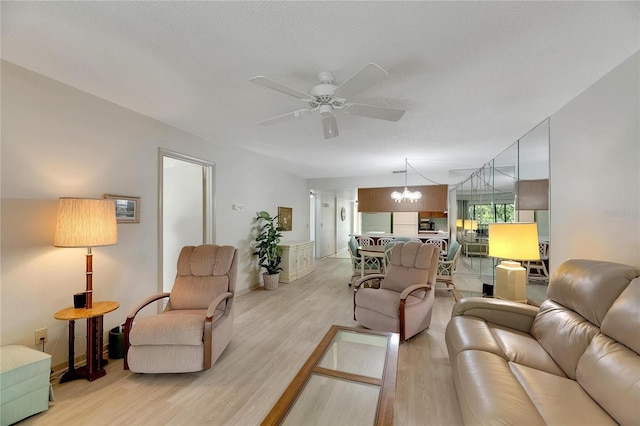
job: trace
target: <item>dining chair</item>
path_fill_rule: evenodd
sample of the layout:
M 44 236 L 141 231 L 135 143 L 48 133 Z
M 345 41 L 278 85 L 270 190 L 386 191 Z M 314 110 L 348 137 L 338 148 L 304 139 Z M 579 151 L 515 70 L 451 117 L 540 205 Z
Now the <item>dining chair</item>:
M 528 261 L 523 264 L 526 270 L 527 277 L 527 281 L 541 281 L 548 284 L 549 278 L 549 274 L 546 265 L 545 261 L 548 261 L 549 257 L 549 243 L 546 241 L 540 241 L 538 245 L 539 248 L 540 260 L 532 261 Z
M 352 275 L 348 286 L 351 286 L 356 279 L 361 278 L 363 257 L 360 254 L 358 248 L 359 245 L 356 238 L 352 236 L 349 240 L 348 245 L 348 250 L 350 255 L 352 267 Z M 364 257 L 364 275 L 373 274 L 378 274 L 382 272 L 381 265 L 378 258 L 370 257 Z
M 374 241 L 372 238 L 363 236 L 356 236 L 355 238 L 357 242 L 357 245 L 360 246 L 374 245 Z
M 377 239 L 376 244 L 379 245 L 384 246 L 389 243 L 394 241 L 396 239 L 393 237 L 381 237 Z
M 457 241 L 453 241 L 450 246 L 446 256 L 444 258 L 441 256 L 438 262 L 438 270 L 436 278 L 436 282 L 440 282 L 445 284 L 448 289 L 450 287 L 455 288 L 455 284 L 453 281 L 457 271 L 457 263 L 462 247 Z
M 436 245 L 439 249 L 442 257 L 443 253 L 446 254 L 447 250 L 447 244 L 446 240 L 440 239 L 428 239 L 424 242 L 428 244 L 432 244 Z

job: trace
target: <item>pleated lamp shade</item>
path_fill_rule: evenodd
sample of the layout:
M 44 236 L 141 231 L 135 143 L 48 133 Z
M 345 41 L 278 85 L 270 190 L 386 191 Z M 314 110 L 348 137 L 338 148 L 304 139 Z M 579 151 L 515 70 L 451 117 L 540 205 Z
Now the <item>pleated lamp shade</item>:
M 54 241 L 54 247 L 93 247 L 117 244 L 117 226 L 114 200 L 102 199 L 59 198 L 57 223 Z

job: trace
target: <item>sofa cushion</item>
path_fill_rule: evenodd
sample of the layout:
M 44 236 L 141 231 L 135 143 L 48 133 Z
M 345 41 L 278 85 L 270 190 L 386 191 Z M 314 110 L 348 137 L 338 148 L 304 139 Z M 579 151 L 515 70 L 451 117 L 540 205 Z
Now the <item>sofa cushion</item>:
M 458 316 L 451 319 L 447 328 L 447 345 L 455 349 L 455 351 L 450 351 L 451 355 L 468 350 L 479 350 L 489 352 L 499 356 L 506 360 L 515 362 L 545 371 L 549 373 L 565 377 L 563 372 L 550 356 L 531 335 L 512 329 L 489 323 L 479 318 L 471 316 Z
M 358 245 L 356 239 L 353 237 L 352 236 L 349 240 L 348 245 L 349 243 L 349 249 L 352 255 L 356 257 L 358 256 Z
M 432 265 L 436 246 L 429 244 L 423 244 L 419 242 L 409 241 L 411 242 L 400 242 L 395 244 L 392 249 L 389 270 L 393 269 L 394 273 L 387 273 L 382 284 L 385 288 L 400 293 L 406 288 L 414 284 L 431 282 L 437 270 L 437 261 Z M 424 292 L 416 292 L 415 295 L 421 298 L 424 296 Z M 428 270 L 429 267 L 433 267 L 433 271 Z
M 598 334 L 593 340 L 580 360 L 577 371 L 577 381 L 586 391 L 596 401 L 620 424 L 640 424 L 640 355 L 623 345 L 602 334 Z M 634 316 L 638 316 L 638 312 Z
M 130 341 L 132 345 L 203 345 L 204 321 L 206 314 L 206 310 L 183 311 L 167 311 L 157 315 L 146 317 L 136 320 L 135 325 L 132 329 L 130 335 Z M 216 310 L 216 315 L 220 312 Z
M 447 251 L 447 261 L 452 261 L 459 246 L 459 244 L 458 242 L 454 240 L 449 246 L 449 247 Z
M 534 320 L 531 331 L 532 335 L 551 356 L 569 378 L 575 379 L 578 362 L 593 337 L 599 333 L 599 328 L 595 326 L 578 314 L 565 308 L 557 303 L 547 299 L 541 304 L 539 312 Z
M 635 278 L 615 301 L 605 317 L 602 324 L 601 329 L 603 333 L 625 345 L 640 355 L 640 278 Z
M 228 274 L 234 258 L 235 248 L 230 246 L 202 245 L 197 247 L 187 246 L 182 249 L 178 259 L 176 280 L 171 291 L 170 300 L 171 308 L 180 310 L 185 309 L 207 309 L 211 301 L 221 294 L 229 291 L 230 280 Z
M 551 425 L 612 425 L 616 424 L 611 418 L 580 386 L 576 381 L 514 363 L 509 363 L 511 370 L 543 418 L 545 423 Z
M 399 297 L 399 293 L 381 288 L 382 289 L 368 288 L 362 288 L 355 294 L 356 300 L 356 305 L 373 311 L 392 318 L 399 318 L 399 305 L 400 301 Z M 410 306 L 420 302 L 419 298 L 409 295 L 406 300 L 406 305 Z
M 518 380 L 512 372 L 508 362 L 503 358 L 497 355 L 482 351 L 469 350 L 462 352 L 450 362 L 455 365 L 453 369 L 454 379 L 465 424 L 489 424 L 520 425 L 525 424 L 522 419 L 526 419 L 526 424 L 535 425 L 544 424 L 544 420 Z
M 637 270 L 631 266 L 610 262 L 579 259 L 575 259 L 564 262 L 551 277 L 547 293 L 547 297 L 562 306 L 576 312 L 595 325 L 600 326 L 606 314 L 613 302 L 638 274 Z

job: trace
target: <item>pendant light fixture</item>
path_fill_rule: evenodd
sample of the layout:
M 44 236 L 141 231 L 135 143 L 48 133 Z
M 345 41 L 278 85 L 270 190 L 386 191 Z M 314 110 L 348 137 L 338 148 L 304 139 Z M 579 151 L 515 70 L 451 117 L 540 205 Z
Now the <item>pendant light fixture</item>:
M 405 158 L 405 187 L 403 192 L 394 191 L 391 193 L 391 197 L 394 201 L 398 203 L 406 201 L 413 203 L 422 198 L 422 195 L 420 191 L 412 191 L 408 190 L 407 182 L 408 166 L 408 160 L 409 159 Z

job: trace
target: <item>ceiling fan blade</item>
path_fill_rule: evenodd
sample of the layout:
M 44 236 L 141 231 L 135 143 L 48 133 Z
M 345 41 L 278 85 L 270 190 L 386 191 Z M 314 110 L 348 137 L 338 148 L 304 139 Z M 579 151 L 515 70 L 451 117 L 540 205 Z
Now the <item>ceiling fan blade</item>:
M 337 122 L 334 114 L 329 114 L 325 115 L 321 115 L 321 118 L 323 129 L 325 139 L 329 139 L 338 136 L 338 131 Z
M 348 104 L 343 107 L 343 111 L 346 113 L 371 118 L 392 121 L 398 121 L 403 115 L 405 111 L 403 110 L 382 107 L 354 103 Z
M 313 110 L 306 108 L 287 113 L 277 116 L 259 122 L 256 124 L 263 125 L 269 125 L 276 122 L 290 118 L 293 118 L 305 115 Z
M 263 76 L 257 76 L 249 79 L 252 82 L 257 84 L 277 91 L 297 98 L 304 101 L 310 101 L 311 99 L 310 95 L 306 93 L 293 88 L 288 87 L 280 83 L 274 81 Z
M 334 92 L 335 95 L 342 98 L 349 98 L 353 95 L 358 93 L 386 79 L 389 75 L 384 69 L 374 63 L 368 63 L 365 67 L 338 86 Z

